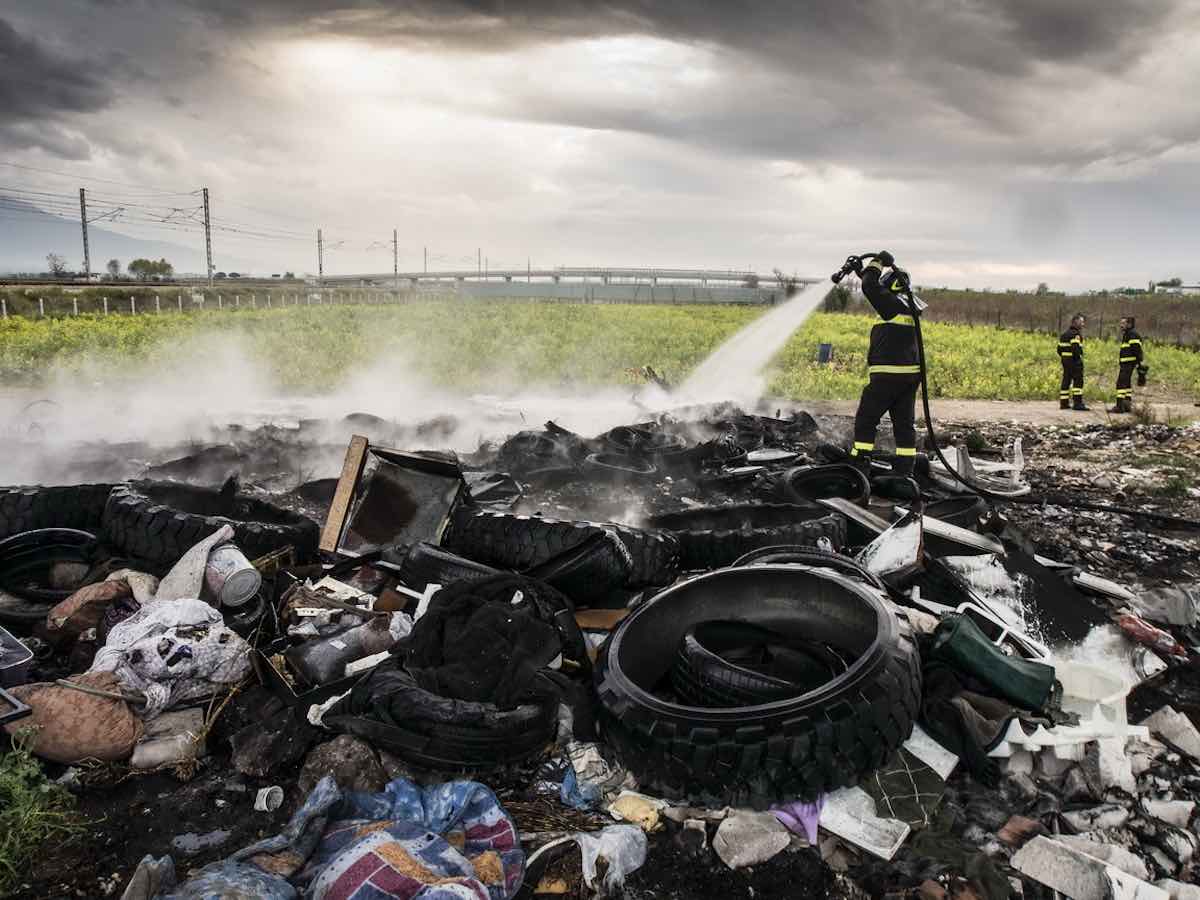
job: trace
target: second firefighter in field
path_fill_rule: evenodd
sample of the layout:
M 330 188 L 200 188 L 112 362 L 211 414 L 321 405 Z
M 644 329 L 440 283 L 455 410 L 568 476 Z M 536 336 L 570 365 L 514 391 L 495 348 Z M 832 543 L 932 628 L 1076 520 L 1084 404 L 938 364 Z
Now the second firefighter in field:
M 1134 370 L 1143 368 L 1144 358 L 1142 340 L 1135 327 L 1135 320 L 1131 315 L 1120 319 L 1121 330 L 1119 352 L 1119 368 L 1116 387 L 1116 405 L 1108 411 L 1114 413 L 1132 413 L 1133 387 L 1132 383 Z M 1139 378 L 1139 384 L 1144 384 L 1144 379 Z
M 863 293 L 881 319 L 871 330 L 868 357 L 869 382 L 864 388 L 855 417 L 853 443 L 850 454 L 855 465 L 869 476 L 870 462 L 880 421 L 885 414 L 890 414 L 896 446 L 893 473 L 905 476 L 913 474 L 916 452 L 915 404 L 920 381 L 920 370 L 914 319 L 908 301 L 910 287 L 907 273 L 895 266 L 891 254 L 884 251 L 865 265 L 854 257 L 847 262 L 861 279 Z

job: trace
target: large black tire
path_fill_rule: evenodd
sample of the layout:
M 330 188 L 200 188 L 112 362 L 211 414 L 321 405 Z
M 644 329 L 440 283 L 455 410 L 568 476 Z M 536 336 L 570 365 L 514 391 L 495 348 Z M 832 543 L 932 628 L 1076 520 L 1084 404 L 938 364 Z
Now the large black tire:
M 686 632 L 677 652 L 670 674 L 671 685 L 682 701 L 695 706 L 718 707 L 751 706 L 795 696 L 831 680 L 846 669 L 845 661 L 833 649 L 808 642 L 780 643 L 777 635 L 762 627 L 734 622 L 706 622 L 695 625 Z
M 27 531 L 45 528 L 69 528 L 96 533 L 100 531 L 104 509 L 113 484 L 83 484 L 78 485 L 47 487 L 14 487 L 0 488 L 0 540 Z
M 306 517 L 259 500 L 240 497 L 222 497 L 217 490 L 165 482 L 140 482 L 116 486 L 109 495 L 104 511 L 102 530 L 105 539 L 124 553 L 159 569 L 171 566 L 192 546 L 227 523 L 234 528 L 234 542 L 251 561 L 286 546 L 295 546 L 299 559 L 305 560 L 315 555 L 320 526 Z
M 624 606 L 625 596 L 624 585 L 628 583 L 633 561 L 625 545 L 612 533 L 601 531 L 557 557 L 526 572 L 527 576 L 544 582 L 563 592 L 577 606 Z
M 786 799 L 807 798 L 853 784 L 881 766 L 910 734 L 920 705 L 920 660 L 908 630 L 872 589 L 830 571 L 790 566 L 753 566 L 713 572 L 681 583 L 633 610 L 602 648 L 595 675 L 601 705 L 602 736 L 643 787 L 655 795 L 707 805 L 750 805 L 758 809 Z M 707 708 L 681 705 L 653 693 L 667 675 L 674 658 L 662 648 L 677 645 L 695 623 L 715 620 L 747 622 L 769 628 L 782 635 L 838 645 L 856 656 L 847 671 L 820 688 L 796 697 L 749 707 Z
M 738 504 L 729 506 L 703 508 L 655 516 L 648 521 L 652 527 L 669 530 L 679 542 L 680 566 L 685 570 L 706 570 L 728 566 L 747 553 L 763 547 L 781 545 L 816 547 L 820 538 L 828 538 L 836 551 L 845 545 L 847 524 L 843 516 L 815 506 L 794 504 Z
M 625 588 L 669 585 L 678 575 L 678 545 L 672 536 L 663 532 L 590 522 L 572 522 L 534 516 L 516 515 L 469 509 L 456 514 L 443 543 L 451 551 L 489 565 L 520 571 L 529 571 L 550 561 L 595 535 L 608 531 L 616 535 L 629 552 L 632 564 Z

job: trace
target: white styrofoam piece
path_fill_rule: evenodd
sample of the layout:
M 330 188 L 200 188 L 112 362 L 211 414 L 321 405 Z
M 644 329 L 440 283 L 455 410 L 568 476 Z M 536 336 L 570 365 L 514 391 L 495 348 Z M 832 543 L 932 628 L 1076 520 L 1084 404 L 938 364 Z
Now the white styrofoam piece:
M 874 799 L 859 787 L 841 788 L 827 795 L 819 822 L 820 827 L 842 839 L 885 860 L 891 860 L 911 831 L 911 826 L 898 820 L 877 817 Z
M 918 725 L 914 725 L 911 736 L 902 746 L 915 757 L 930 767 L 942 780 L 947 780 L 954 770 L 959 761 L 959 757 L 942 746 Z

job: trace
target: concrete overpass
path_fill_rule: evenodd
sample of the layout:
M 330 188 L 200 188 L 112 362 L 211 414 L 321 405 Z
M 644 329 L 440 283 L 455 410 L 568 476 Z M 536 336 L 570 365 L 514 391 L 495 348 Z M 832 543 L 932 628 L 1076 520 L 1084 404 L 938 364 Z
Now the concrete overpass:
M 390 286 L 407 283 L 413 286 L 431 282 L 503 282 L 548 283 L 649 284 L 667 284 L 757 287 L 764 285 L 779 286 L 779 278 L 774 274 L 766 275 L 747 270 L 725 270 L 625 267 L 557 267 L 552 269 L 454 270 L 325 276 L 324 285 Z M 792 280 L 799 284 L 809 284 L 824 280 L 819 278 L 798 277 Z

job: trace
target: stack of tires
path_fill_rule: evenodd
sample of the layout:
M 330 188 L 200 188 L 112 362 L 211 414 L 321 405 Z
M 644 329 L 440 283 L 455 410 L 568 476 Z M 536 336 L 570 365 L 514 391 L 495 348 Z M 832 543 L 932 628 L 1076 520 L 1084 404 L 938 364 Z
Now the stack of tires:
M 585 728 L 592 708 L 587 688 L 592 665 L 569 598 L 541 582 L 510 574 L 496 574 L 455 583 L 436 595 L 427 615 L 416 623 L 413 633 L 392 651 L 392 658 L 376 667 L 325 713 L 323 721 L 328 728 L 360 737 L 416 765 L 440 771 L 493 769 L 526 760 L 553 745 L 558 731 L 560 702 L 572 708 L 576 728 Z M 555 648 L 562 663 L 559 671 L 541 671 L 542 682 L 553 686 L 553 693 L 527 696 L 516 704 L 502 705 L 484 698 L 457 696 L 451 687 L 458 679 L 443 679 L 414 667 L 413 643 L 422 629 L 438 634 L 445 644 L 441 649 L 445 659 L 461 660 L 450 645 L 462 639 L 461 633 L 442 630 L 435 620 L 437 604 L 458 604 L 464 595 L 480 605 L 497 604 L 529 612 L 556 632 Z
M 920 705 L 920 663 L 914 641 L 876 588 L 864 580 L 824 567 L 768 563 L 720 570 L 682 582 L 639 607 L 622 622 L 601 650 L 594 677 L 600 701 L 602 738 L 648 792 L 705 805 L 748 805 L 761 809 L 775 802 L 811 797 L 853 784 L 880 767 L 910 734 Z

